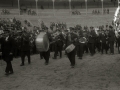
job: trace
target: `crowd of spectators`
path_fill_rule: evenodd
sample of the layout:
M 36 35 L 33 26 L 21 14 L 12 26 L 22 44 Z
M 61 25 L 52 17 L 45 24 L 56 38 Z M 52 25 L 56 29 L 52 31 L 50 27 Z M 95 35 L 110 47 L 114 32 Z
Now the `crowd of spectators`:
M 27 9 L 26 10 L 22 9 L 21 8 L 20 13 L 21 15 L 25 14 L 30 15 L 37 15 L 36 11 L 35 10 Z
M 55 29 L 53 28 L 58 29 L 64 29 L 64 31 L 67 27 L 66 23 L 61 22 L 63 23 L 60 22 L 56 23 L 55 22 L 51 22 L 50 25 L 50 29 L 53 30 Z
M 101 12 L 98 10 L 93 10 L 92 13 L 94 15 L 99 15 Z M 103 14 L 109 14 L 109 9 L 105 9 L 104 7 L 103 12 Z
M 27 11 L 28 15 L 37 15 L 37 14 L 34 10 L 28 9 Z
M 10 13 L 10 11 L 6 9 L 3 9 L 1 13 L 3 15 L 9 15 Z
M 104 14 L 109 14 L 109 9 L 105 9 L 104 7 Z
M 29 21 L 28 20 L 24 20 L 24 23 L 29 27 L 31 27 L 31 25 Z
M 76 10 L 74 11 L 72 11 L 72 15 L 81 15 L 80 11 Z
M 100 11 L 98 10 L 93 10 L 92 13 L 94 15 L 99 15 L 100 13 Z

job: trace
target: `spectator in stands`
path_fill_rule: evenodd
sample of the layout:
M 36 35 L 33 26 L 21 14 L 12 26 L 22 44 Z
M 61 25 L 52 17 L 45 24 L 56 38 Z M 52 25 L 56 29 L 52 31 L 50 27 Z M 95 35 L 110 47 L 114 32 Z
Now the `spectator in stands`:
M 95 14 L 95 11 L 93 9 L 92 14 Z
M 98 9 L 98 14 L 100 14 L 100 11 Z
M 106 9 L 104 7 L 104 14 L 106 14 Z
M 109 14 L 109 9 L 107 9 L 107 14 Z

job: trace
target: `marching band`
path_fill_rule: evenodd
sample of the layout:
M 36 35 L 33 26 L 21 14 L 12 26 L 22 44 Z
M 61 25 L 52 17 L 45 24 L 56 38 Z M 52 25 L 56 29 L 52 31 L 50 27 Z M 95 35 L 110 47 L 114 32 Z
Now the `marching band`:
M 114 47 L 115 41 L 118 48 L 118 53 L 120 53 L 119 46 L 120 48 L 120 33 L 116 33 L 113 27 L 110 24 L 109 29 L 107 25 L 105 29 L 103 26 L 102 26 L 96 29 L 93 27 L 88 28 L 87 26 L 83 27 L 80 25 L 76 25 L 75 27 L 71 27 L 68 29 L 66 29 L 66 24 L 60 25 L 59 24 L 55 25 L 51 24 L 52 26 L 51 32 L 50 32 L 48 28 L 44 26 L 43 22 L 42 24 L 44 29 L 43 30 L 39 30 L 37 27 L 36 30 L 37 32 L 33 34 L 33 33 L 27 31 L 25 27 L 22 31 L 22 26 L 21 28 L 21 32 L 20 30 L 18 31 L 12 32 L 12 30 L 7 30 L 10 32 L 5 32 L 7 26 L 1 25 L 1 29 L 5 28 L 4 29 L 4 33 L 1 33 L 0 38 L 1 50 L 1 54 L 3 59 L 6 63 L 7 64 L 5 72 L 6 72 L 6 75 L 12 74 L 13 72 L 12 64 L 11 62 L 15 56 L 15 58 L 21 55 L 21 62 L 20 66 L 24 66 L 25 65 L 24 60 L 26 55 L 28 58 L 28 64 L 32 63 L 31 62 L 31 54 L 40 54 L 40 58 L 43 59 L 44 57 L 45 61 L 45 65 L 47 65 L 49 64 L 50 54 L 52 52 L 54 52 L 53 59 L 57 59 L 58 55 L 61 59 L 63 55 L 61 51 L 65 50 L 65 54 L 68 58 L 70 62 L 71 67 L 74 68 L 76 63 L 75 62 L 76 55 L 79 59 L 82 59 L 85 52 L 86 53 L 90 53 L 91 56 L 95 55 L 96 52 L 103 54 L 105 50 L 105 53 L 108 54 L 108 50 L 110 50 L 110 54 L 113 55 L 114 53 Z M 19 24 L 16 24 L 19 26 L 14 26 L 15 24 L 12 25 L 17 29 L 20 28 Z M 56 30 L 52 30 L 55 26 L 56 27 L 58 28 Z M 19 21 L 15 20 L 13 22 L 20 23 Z M 9 49 L 5 49 L 6 46 Z

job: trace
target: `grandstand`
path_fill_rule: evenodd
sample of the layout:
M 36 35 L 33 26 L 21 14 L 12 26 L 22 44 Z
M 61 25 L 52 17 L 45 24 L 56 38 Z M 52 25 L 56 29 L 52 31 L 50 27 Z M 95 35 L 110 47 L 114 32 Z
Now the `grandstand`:
M 0 7 L 12 7 L 10 8 L 14 7 L 12 8 L 17 8 L 18 1 L 17 3 L 18 0 L 4 0 L 0 0 Z M 68 9 L 69 7 L 69 5 L 68 0 L 55 0 L 55 8 L 58 9 Z M 43 6 L 44 9 L 52 9 L 52 0 L 38 0 L 38 8 L 41 9 L 42 7 L 40 6 Z M 72 8 L 79 9 L 85 8 L 85 0 L 71 0 L 72 4 Z M 26 6 L 30 8 L 35 8 L 36 5 L 35 0 L 19 0 L 20 1 L 20 5 L 22 6 L 22 5 Z M 101 8 L 101 0 L 88 0 L 88 8 Z M 118 2 L 116 1 L 118 0 L 104 0 L 104 7 L 116 7 Z
M 113 19 L 115 10 L 118 5 L 118 4 L 117 0 L 104 0 L 104 8 L 107 9 L 109 8 L 110 12 L 109 16 L 108 14 L 106 14 L 102 15 L 101 2 L 101 0 L 88 0 L 88 4 L 87 2 L 88 7 L 87 11 L 87 15 L 86 17 L 85 0 L 72 0 L 71 3 L 72 8 L 71 13 L 69 9 L 69 4 L 68 0 L 55 0 L 55 9 L 53 13 L 52 6 L 52 0 L 38 0 L 38 15 L 28 15 L 27 13 L 23 13 L 19 15 L 18 4 L 17 0 L 0 0 L 0 8 L 1 6 L 0 12 L 1 10 L 1 13 L 4 8 L 11 12 L 10 13 L 9 15 L 1 15 L 1 18 L 5 18 L 12 17 L 20 18 L 25 20 L 26 19 L 30 22 L 32 26 L 40 26 L 40 21 L 44 21 L 49 28 L 50 22 L 66 22 L 68 26 L 73 26 L 77 24 L 80 24 L 86 26 L 86 25 L 91 26 L 95 26 L 102 25 L 108 23 L 110 24 Z M 36 11 L 36 5 L 35 0 L 19 0 L 21 8 L 33 9 L 31 10 Z M 100 14 L 98 15 L 93 15 L 92 12 L 94 10 L 99 10 L 100 12 Z M 78 15 L 72 15 L 72 12 L 76 11 L 76 10 L 82 14 Z M 42 9 L 41 7 L 42 5 Z M 106 22 L 105 20 L 106 18 Z M 96 21 L 97 19 L 97 23 Z M 90 23 L 91 22 L 93 23 Z

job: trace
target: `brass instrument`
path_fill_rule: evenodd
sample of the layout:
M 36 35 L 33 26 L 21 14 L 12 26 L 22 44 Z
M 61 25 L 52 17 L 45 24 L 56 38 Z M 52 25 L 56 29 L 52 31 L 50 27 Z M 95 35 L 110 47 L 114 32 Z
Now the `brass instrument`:
M 81 37 L 79 40 L 80 43 L 86 43 L 87 41 L 88 40 L 84 37 Z

